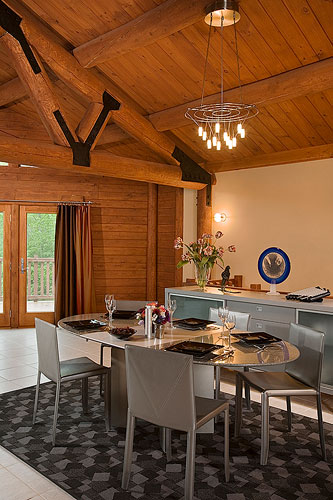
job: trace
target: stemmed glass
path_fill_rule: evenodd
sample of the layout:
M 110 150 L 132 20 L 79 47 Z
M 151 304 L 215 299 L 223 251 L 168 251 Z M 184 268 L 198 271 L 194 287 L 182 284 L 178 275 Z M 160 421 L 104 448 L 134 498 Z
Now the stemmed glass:
M 231 346 L 231 337 L 230 339 L 231 331 L 235 328 L 236 324 L 236 317 L 234 313 L 230 311 L 227 317 L 226 322 L 225 324 L 228 330 L 228 347 L 230 350 Z
M 218 310 L 218 316 L 220 319 L 222 327 L 222 333 L 219 338 L 219 339 L 223 340 L 224 336 L 224 331 L 229 311 L 227 308 L 223 307 L 219 307 Z
M 168 309 L 170 316 L 170 329 L 172 329 L 174 328 L 173 323 L 173 315 L 175 311 L 177 306 L 176 301 L 175 299 L 170 299 L 169 297 L 168 302 Z
M 112 328 L 113 312 L 116 310 L 116 301 L 113 294 L 106 294 L 105 296 L 105 300 L 106 308 L 109 314 L 108 323 L 108 329 L 111 330 Z

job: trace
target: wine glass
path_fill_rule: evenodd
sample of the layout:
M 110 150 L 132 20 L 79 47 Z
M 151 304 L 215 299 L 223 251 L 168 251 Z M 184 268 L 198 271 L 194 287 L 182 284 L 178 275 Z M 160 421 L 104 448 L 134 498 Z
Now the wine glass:
M 172 329 L 174 328 L 173 323 L 173 315 L 175 311 L 177 306 L 176 301 L 175 299 L 171 299 L 169 296 L 168 303 L 168 309 L 170 316 L 170 329 Z
M 231 346 L 231 341 L 230 337 L 231 331 L 235 328 L 236 324 L 236 317 L 234 313 L 233 312 L 229 312 L 228 317 L 227 315 L 226 323 L 225 323 L 228 330 L 228 347 L 230 350 Z
M 114 310 L 115 312 L 116 306 L 116 301 L 113 294 L 106 294 L 105 296 L 105 300 L 106 308 L 109 314 L 108 323 L 108 329 L 111 330 L 112 328 L 112 318 Z
M 219 337 L 219 339 L 223 340 L 224 336 L 224 331 L 226 322 L 229 312 L 227 308 L 223 307 L 219 307 L 218 310 L 218 316 L 221 322 L 222 328 L 222 332 Z

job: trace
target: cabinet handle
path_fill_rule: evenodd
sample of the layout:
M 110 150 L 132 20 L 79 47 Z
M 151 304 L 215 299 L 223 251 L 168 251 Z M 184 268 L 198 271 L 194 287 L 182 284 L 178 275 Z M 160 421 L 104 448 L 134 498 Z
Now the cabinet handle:
M 263 324 L 261 323 L 256 323 L 256 328 L 258 329 L 262 329 L 263 328 Z
M 262 312 L 263 308 L 262 306 L 256 306 L 256 310 L 259 312 Z

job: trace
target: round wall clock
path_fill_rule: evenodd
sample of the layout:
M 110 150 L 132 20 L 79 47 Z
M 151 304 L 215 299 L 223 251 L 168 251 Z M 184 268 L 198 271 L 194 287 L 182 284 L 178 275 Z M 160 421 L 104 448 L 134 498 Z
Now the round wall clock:
M 276 291 L 276 284 L 281 283 L 286 280 L 289 275 L 290 271 L 290 261 L 288 255 L 282 250 L 276 247 L 271 247 L 263 251 L 259 258 L 258 263 L 258 268 L 260 276 L 267 282 L 270 283 L 271 286 L 269 294 L 274 295 L 279 294 Z

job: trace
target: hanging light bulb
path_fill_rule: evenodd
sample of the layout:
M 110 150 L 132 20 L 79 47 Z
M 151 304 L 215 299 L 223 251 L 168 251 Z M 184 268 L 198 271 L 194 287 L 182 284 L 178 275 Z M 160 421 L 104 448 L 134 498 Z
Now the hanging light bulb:
M 218 121 L 215 125 L 215 132 L 218 134 L 220 131 L 220 124 Z
M 198 134 L 201 138 L 203 134 L 203 128 L 204 127 L 200 126 L 198 128 Z
M 203 131 L 203 133 L 202 137 L 203 141 L 206 141 L 207 137 L 207 132 L 205 131 Z
M 244 138 L 245 136 L 245 130 L 246 129 L 242 128 L 240 134 L 241 138 Z
M 216 146 L 217 150 L 221 150 L 221 141 L 219 141 L 221 140 L 217 141 L 217 145 Z
M 233 149 L 233 145 L 232 140 L 229 140 L 228 145 L 229 150 Z
M 240 135 L 242 128 L 242 127 L 241 123 L 238 123 L 237 127 L 237 131 Z
M 217 144 L 217 137 L 215 136 L 213 136 L 212 141 L 213 146 L 216 146 Z
M 223 135 L 223 138 L 226 143 L 229 137 L 227 132 L 225 131 Z
M 212 148 L 212 143 L 211 139 L 208 139 L 207 142 L 207 148 L 210 149 Z
M 234 136 L 232 140 L 232 146 L 235 147 L 236 147 L 237 143 L 237 140 L 235 136 Z

